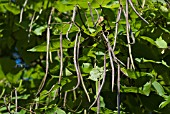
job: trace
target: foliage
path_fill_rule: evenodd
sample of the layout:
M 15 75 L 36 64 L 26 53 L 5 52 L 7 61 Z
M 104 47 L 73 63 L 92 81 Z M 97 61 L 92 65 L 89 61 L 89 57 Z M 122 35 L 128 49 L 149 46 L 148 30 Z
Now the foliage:
M 101 113 L 106 114 L 113 113 L 130 114 L 163 113 L 167 114 L 170 110 L 170 58 L 170 52 L 168 47 L 170 42 L 170 2 L 167 0 L 126 0 L 101 0 L 60 0 L 56 1 L 52 0 L 1 0 L 0 3 L 0 112 L 4 114 L 7 113 L 17 113 L 21 114 L 32 113 L 45 113 L 49 114 L 54 113 L 60 114 L 83 113 Z

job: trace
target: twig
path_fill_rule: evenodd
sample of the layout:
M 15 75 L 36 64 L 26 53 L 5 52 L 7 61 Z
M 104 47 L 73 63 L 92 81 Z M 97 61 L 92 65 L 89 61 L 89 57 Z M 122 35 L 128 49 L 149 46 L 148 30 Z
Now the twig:
M 93 25 L 95 27 L 94 17 L 93 14 L 90 2 L 88 2 L 88 5 L 90 10 L 90 14 L 92 19 Z
M 115 31 L 114 40 L 113 51 L 114 51 L 116 46 L 116 42 L 118 30 L 118 25 L 119 23 L 122 10 L 122 7 L 119 7 L 119 8 L 116 21 L 116 26 Z
M 35 16 L 36 10 L 34 13 L 31 19 L 31 22 L 29 26 L 30 26 L 29 31 L 28 38 L 30 39 L 32 28 L 32 24 L 35 23 L 36 20 L 38 20 L 40 16 L 40 14 L 41 14 L 43 10 L 42 7 L 41 8 L 38 15 L 37 14 L 36 19 Z M 28 42 L 29 44 L 29 39 Z M 33 19 L 35 18 L 35 20 Z M 43 1 L 43 3 L 44 3 L 44 2 Z
M 74 48 L 74 63 L 77 75 L 77 79 L 78 81 L 76 87 L 73 88 L 72 91 L 76 89 L 77 89 L 80 84 L 80 80 L 81 81 L 83 88 L 86 94 L 89 101 L 90 103 L 90 96 L 89 96 L 86 88 L 84 83 L 83 78 L 81 74 L 81 72 L 79 66 L 78 59 L 79 51 L 80 41 L 81 33 L 79 31 L 76 35 L 75 43 Z M 79 32 L 80 33 L 80 37 L 79 34 Z
M 62 77 L 63 69 L 63 50 L 62 45 L 63 47 L 62 40 L 62 32 L 60 32 L 60 71 L 58 83 L 60 85 Z
M 25 1 L 22 8 L 21 9 L 20 14 L 20 18 L 19 23 L 21 23 L 22 22 L 23 12 L 26 5 L 28 1 L 29 0 L 25 0 Z
M 32 105 L 30 105 L 30 110 L 29 108 L 30 114 L 31 114 L 32 110 Z
M 131 0 L 126 1 L 130 3 L 130 5 L 135 13 L 146 23 L 149 24 L 149 22 L 144 19 L 137 11 L 134 7 L 132 2 L 131 1 Z
M 32 18 L 31 17 L 31 22 L 29 26 L 28 41 L 28 44 L 30 39 L 32 29 L 32 25 L 34 21 L 36 11 L 35 13 L 34 11 Z
M 94 26 L 95 28 L 97 24 L 99 19 L 100 19 L 100 16 L 96 8 L 95 10 L 97 15 L 97 19 Z
M 48 74 L 49 66 L 49 59 L 50 45 L 50 26 L 52 15 L 54 11 L 54 9 L 56 8 L 52 7 L 49 17 L 48 21 L 47 34 L 47 41 L 46 52 L 47 50 L 46 55 L 46 70 L 45 75 L 40 85 L 37 93 L 36 96 L 40 93 L 44 85 Z
M 77 66 L 78 64 L 78 69 L 80 74 L 80 78 L 82 85 L 87 97 L 89 102 L 90 102 L 90 97 L 85 86 L 82 75 L 81 76 L 81 72 L 79 66 L 79 61 L 78 63 L 79 54 L 80 44 L 81 32 L 80 34 L 77 45 L 77 64 L 78 62 Z
M 17 99 L 17 92 L 16 88 L 14 89 L 15 93 L 15 108 L 16 106 L 15 111 L 17 113 L 18 102 L 17 101 L 18 97 Z
M 66 107 L 66 103 L 67 95 L 67 90 L 64 95 L 64 98 L 63 107 Z
M 67 40 L 71 41 L 70 40 L 68 36 L 69 33 L 75 20 L 76 13 L 77 7 L 76 5 L 73 10 L 73 13 L 70 25 L 68 30 L 67 31 L 66 36 Z
M 118 110 L 118 114 L 120 114 L 120 64 L 116 64 L 118 65 L 118 71 L 117 84 L 117 104 Z
M 62 84 L 61 83 L 62 76 L 63 72 L 63 50 L 62 45 L 63 47 L 62 40 L 62 32 L 60 32 L 60 54 L 58 54 L 60 59 L 60 71 L 59 76 L 58 85 Z M 60 92 L 61 88 L 59 87 L 55 92 L 55 94 L 53 100 L 55 99 L 57 92 L 60 97 Z
M 101 113 L 100 112 L 100 94 L 98 94 L 97 103 L 97 114 Z M 98 88 L 96 88 L 99 92 L 100 88 L 100 78 L 97 82 L 98 86 Z
M 108 51 L 111 65 L 112 71 L 112 92 L 114 89 L 114 75 L 115 77 L 114 71 L 115 73 L 114 66 L 113 59 L 114 57 L 114 60 L 117 64 L 117 59 L 116 61 L 115 56 L 112 48 L 111 47 L 110 43 L 108 39 L 105 35 L 103 31 L 102 30 L 102 34 L 107 43 Z M 112 57 L 113 54 L 113 58 Z
M 37 98 L 39 100 L 37 101 L 35 101 L 35 109 L 38 109 L 39 103 L 38 101 L 41 99 L 39 98 L 41 97 Z
M 76 91 L 74 89 L 73 94 L 74 102 L 77 98 Z
M 79 31 L 76 35 L 75 43 L 74 48 L 74 58 L 73 56 L 74 61 L 74 65 L 76 70 L 77 76 L 77 84 L 72 90 L 72 91 L 76 89 L 77 89 L 80 84 L 80 76 L 77 63 L 77 46 Z
M 2 98 L 4 94 L 6 89 L 4 87 L 2 91 L 1 90 L 0 100 Z
M 6 107 L 8 112 L 10 113 L 8 114 L 11 114 L 10 109 L 6 101 L 6 94 L 4 97 L 4 103 Z
M 112 70 L 112 93 L 114 89 L 114 82 L 115 72 L 113 60 L 111 53 L 111 50 L 109 48 L 108 46 L 108 48 L 109 56 Z
M 93 106 L 97 101 L 99 97 L 101 91 L 105 82 L 106 74 L 106 55 L 104 53 L 104 70 L 102 83 L 99 90 L 98 91 L 97 95 L 95 100 L 89 108 L 90 110 Z
M 131 68 L 130 67 L 130 59 L 131 58 L 127 57 L 127 69 Z
M 36 17 L 34 22 L 39 19 L 40 16 L 43 10 L 43 7 L 41 7 L 41 10 L 40 8 L 39 13 Z M 44 3 L 44 2 L 43 1 L 43 3 Z
M 147 1 L 143 0 L 142 2 L 142 6 L 140 7 L 144 8 L 145 2 Z
M 135 69 L 135 68 L 132 55 L 131 50 L 130 40 L 129 35 L 129 25 L 130 27 L 128 20 L 128 0 L 126 0 L 126 13 L 123 8 L 123 10 L 126 20 L 126 33 L 128 45 L 129 53 L 130 58 L 132 65 L 133 69 Z
M 135 38 L 133 34 L 132 29 L 130 27 L 130 23 L 129 25 L 130 35 L 132 39 L 132 42 L 129 44 L 135 44 Z
M 48 94 L 52 91 L 55 86 L 54 84 L 46 94 Z
M 11 111 L 11 106 L 13 94 L 13 89 L 11 92 L 10 101 L 8 103 L 9 110 Z
M 53 63 L 52 56 L 52 52 L 50 50 L 49 55 L 49 59 L 51 63 Z

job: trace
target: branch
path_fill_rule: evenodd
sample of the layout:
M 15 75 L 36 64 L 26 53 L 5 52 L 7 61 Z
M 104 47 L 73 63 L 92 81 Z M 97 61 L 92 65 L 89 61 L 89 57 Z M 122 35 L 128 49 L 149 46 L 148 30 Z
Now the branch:
M 89 96 L 86 88 L 84 83 L 83 78 L 81 74 L 81 72 L 79 66 L 78 59 L 79 51 L 80 41 L 81 33 L 79 31 L 76 35 L 75 43 L 74 48 L 74 63 L 77 75 L 77 79 L 78 81 L 76 87 L 73 88 L 72 91 L 76 89 L 77 89 L 80 84 L 80 80 L 81 81 L 83 88 L 86 94 L 89 101 L 90 103 L 90 96 Z M 80 37 L 79 34 L 79 32 L 80 33 Z
M 129 27 L 130 29 L 129 25 L 130 27 L 128 20 L 128 0 L 126 0 L 126 13 L 123 8 L 124 15 L 126 19 L 126 33 L 128 45 L 129 54 L 132 65 L 133 68 L 135 69 L 135 68 L 132 55 L 131 50 L 130 40 L 129 35 Z
M 116 64 L 118 65 L 118 70 L 117 83 L 117 104 L 118 110 L 118 114 L 120 114 L 120 64 Z
M 46 55 L 46 70 L 45 75 L 40 85 L 37 93 L 36 96 L 39 94 L 44 86 L 48 73 L 49 67 L 49 59 L 50 45 L 50 26 L 52 15 L 55 9 L 56 8 L 52 7 L 51 12 L 49 16 L 47 30 L 47 41 L 46 52 L 47 50 Z
M 60 32 L 60 71 L 58 84 L 60 85 L 62 77 L 63 69 L 63 54 L 62 41 L 62 32 Z
M 92 108 L 99 98 L 100 94 L 101 91 L 105 82 L 106 74 L 106 55 L 104 53 L 104 70 L 102 83 L 100 87 L 95 100 L 89 108 L 90 110 Z
M 16 106 L 15 111 L 17 113 L 18 102 L 17 99 L 18 101 L 17 92 L 16 88 L 14 89 L 15 95 L 15 108 Z
M 71 41 L 70 40 L 68 36 L 69 33 L 72 27 L 72 25 L 75 21 L 76 12 L 77 8 L 77 6 L 75 6 L 73 10 L 73 13 L 70 25 L 68 30 L 67 31 L 66 36 L 67 40 Z
M 28 43 L 31 35 L 32 27 L 34 20 L 36 11 L 35 13 L 34 11 L 32 18 L 31 17 L 31 22 L 29 26 L 30 26 L 29 29 L 29 30 L 28 33 L 29 31 L 28 36 Z
M 113 50 L 108 39 L 105 35 L 103 31 L 102 30 L 102 34 L 107 43 L 108 50 L 110 61 L 111 66 L 112 70 L 112 93 L 114 89 L 114 80 L 115 74 L 114 71 L 115 73 L 114 67 L 113 58 L 116 63 L 117 63 L 117 60 L 115 58 L 114 52 L 112 52 Z M 112 56 L 113 54 L 113 57 Z
M 90 10 L 90 14 L 92 19 L 93 25 L 95 27 L 94 17 L 93 14 L 90 2 L 88 2 L 88 5 Z
M 134 11 L 145 23 L 149 24 L 149 22 L 144 19 L 137 11 L 134 7 L 132 2 L 130 1 L 132 0 L 128 0 L 128 1 L 130 4 L 130 5 Z
M 72 90 L 72 91 L 76 89 L 77 89 L 80 84 L 80 76 L 77 63 L 77 46 L 79 31 L 76 35 L 75 43 L 74 48 L 74 57 L 73 57 L 75 69 L 76 69 L 77 77 L 77 84 Z
M 114 39 L 113 52 L 115 50 L 117 37 L 118 27 L 118 23 L 119 25 L 120 18 L 122 11 L 122 7 L 119 7 L 119 8 L 116 21 L 116 25 L 115 32 Z
M 29 0 L 25 0 L 25 1 L 22 8 L 21 9 L 20 14 L 20 18 L 19 23 L 21 23 L 22 22 L 23 12 L 26 5 L 28 1 Z

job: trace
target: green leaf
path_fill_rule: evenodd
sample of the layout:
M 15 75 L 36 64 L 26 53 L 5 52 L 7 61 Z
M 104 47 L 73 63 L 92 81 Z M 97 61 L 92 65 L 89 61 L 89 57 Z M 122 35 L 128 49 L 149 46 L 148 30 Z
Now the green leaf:
M 7 74 L 8 73 L 13 71 L 16 64 L 15 63 L 12 59 L 8 58 L 0 58 L 0 64 L 1 64 L 0 68 L 3 70 L 1 71 L 2 75 L 0 76 L 3 76 L 3 74 Z M 3 72 L 4 73 L 2 73 L 2 72 Z
M 130 93 L 139 93 L 144 94 L 142 90 L 142 87 L 138 88 L 140 87 L 131 87 L 121 86 L 121 91 L 120 89 L 121 92 Z
M 1 64 L 0 65 L 0 80 L 4 79 L 5 77 L 4 73 L 2 69 Z
M 52 52 L 56 51 L 60 49 L 60 40 L 58 39 L 54 39 L 50 40 L 50 51 Z M 26 51 L 37 52 L 46 52 L 46 47 L 47 43 L 45 42 L 28 50 Z M 65 49 L 66 49 L 74 47 L 74 42 L 71 42 L 67 40 L 63 40 L 62 45 L 64 50 Z
M 170 32 L 167 28 L 163 27 L 160 25 L 158 25 L 163 31 L 169 34 L 170 34 Z
M 63 12 L 70 11 L 74 9 L 74 5 L 70 4 L 66 4 L 65 1 L 57 1 L 55 6 L 58 11 Z
M 168 7 L 162 6 L 160 6 L 161 11 L 163 12 L 167 12 L 170 11 L 166 8 Z
M 165 102 L 164 100 L 159 106 L 161 108 L 163 108 L 170 103 L 170 96 L 168 96 L 168 97 Z
M 135 71 L 132 69 L 127 69 L 123 67 L 122 66 L 121 70 L 124 74 L 128 76 L 129 78 L 136 79 L 143 76 L 148 76 L 148 73 L 144 72 L 141 72 Z
M 102 79 L 104 74 L 103 75 L 104 71 L 102 67 L 100 67 L 97 66 L 91 70 L 90 73 L 89 79 L 94 80 L 92 81 L 97 81 Z
M 42 35 L 42 33 L 46 30 L 47 26 L 48 25 L 43 25 L 45 26 L 40 26 L 36 28 L 33 32 L 34 33 L 37 35 Z
M 143 93 L 147 96 L 149 96 L 151 89 L 151 84 L 152 83 L 148 82 L 144 85 L 143 89 Z
M 156 90 L 159 95 L 162 96 L 166 93 L 165 92 L 161 84 L 156 81 L 155 80 L 152 84 L 153 86 Z
M 17 100 L 18 99 L 28 99 L 29 96 L 30 98 L 30 94 L 23 94 L 25 95 L 17 96 Z M 11 98 L 14 100 L 15 98 L 16 100 L 16 97 Z
M 26 114 L 26 110 L 22 109 L 21 108 L 20 112 L 16 113 L 19 114 Z
M 6 107 L 4 106 L 2 107 L 0 107 L 0 112 L 2 112 L 6 111 Z M 14 105 L 11 105 L 10 107 L 11 109 L 17 106 Z M 8 114 L 7 112 L 6 114 Z
M 97 26 L 96 30 L 95 29 L 92 30 L 90 29 L 90 30 L 87 30 L 85 27 L 82 27 L 83 30 L 84 30 L 84 33 L 86 33 L 88 35 L 93 37 L 95 37 L 100 31 L 102 31 L 102 27 L 101 26 Z M 91 32 L 89 32 L 91 30 Z M 91 33 L 92 32 L 92 33 Z
M 159 38 L 155 41 L 155 42 L 159 49 L 160 48 L 167 48 L 167 43 L 165 41 L 165 39 L 164 41 L 161 37 Z
M 155 41 L 151 38 L 146 36 L 141 36 L 142 39 L 147 41 L 151 43 L 152 45 L 156 45 Z
M 57 114 L 66 114 L 65 111 L 64 111 L 56 106 L 52 108 L 48 108 L 45 113 L 48 114 L 56 113 Z
M 20 9 L 14 5 L 10 4 L 4 6 L 8 11 L 14 13 L 12 14 L 16 15 L 20 13 Z
M 82 71 L 85 73 L 90 73 L 90 72 L 93 68 L 92 64 L 90 63 L 83 63 L 81 67 Z
M 105 108 L 105 104 L 104 99 L 101 95 L 100 98 L 100 107 L 101 107 Z
M 100 113 L 102 114 L 117 114 L 119 113 L 116 113 L 114 110 L 114 112 L 111 110 L 107 108 L 102 107 L 100 110 Z M 95 112 L 97 112 L 97 107 L 92 107 L 91 110 Z M 124 114 L 125 113 L 121 113 L 119 114 Z M 122 111 L 121 110 L 121 112 L 122 112 Z

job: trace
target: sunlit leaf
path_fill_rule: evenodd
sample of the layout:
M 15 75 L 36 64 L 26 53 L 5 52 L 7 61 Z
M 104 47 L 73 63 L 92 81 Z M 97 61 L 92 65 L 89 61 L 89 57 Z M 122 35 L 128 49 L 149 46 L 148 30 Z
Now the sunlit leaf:
M 161 37 L 159 38 L 154 42 L 157 44 L 158 48 L 167 48 L 167 43 L 165 41 L 165 39 L 164 41 Z
M 151 38 L 150 37 L 142 36 L 141 37 L 142 39 L 147 41 L 151 43 L 152 45 L 156 45 L 155 41 Z
M 5 5 L 5 8 L 9 11 L 13 13 L 15 15 L 19 14 L 20 12 L 20 10 L 17 6 L 8 4 L 9 5 Z
M 165 92 L 162 86 L 163 85 L 159 85 L 161 84 L 156 81 L 155 80 L 152 84 L 155 89 L 156 89 L 157 93 L 161 96 L 165 94 Z
M 50 40 L 50 51 L 52 52 L 56 51 L 60 49 L 60 40 L 58 39 L 52 39 L 54 40 Z M 46 52 L 46 49 L 47 43 L 45 42 L 41 44 L 32 48 L 33 49 L 29 49 L 28 51 L 35 52 Z M 74 47 L 74 42 L 71 42 L 67 40 L 63 40 L 62 45 L 64 49 L 70 48 Z
M 162 102 L 159 106 L 161 108 L 163 108 L 170 103 L 170 96 L 167 96 L 169 97 L 165 100 L 167 101 Z
M 90 73 L 89 79 L 94 80 L 92 81 L 97 81 L 102 79 L 104 74 L 103 75 L 104 71 L 102 67 L 101 68 L 96 66 L 96 67 L 91 70 Z
M 83 63 L 81 67 L 83 72 L 86 73 L 90 73 L 90 71 L 91 71 L 93 67 L 91 63 Z
M 148 82 L 144 85 L 143 89 L 143 93 L 147 96 L 149 96 L 151 89 L 151 84 L 152 83 Z
M 44 25 L 44 26 L 37 27 L 33 32 L 37 35 L 42 35 L 42 33 L 46 30 L 47 26 L 48 25 Z

